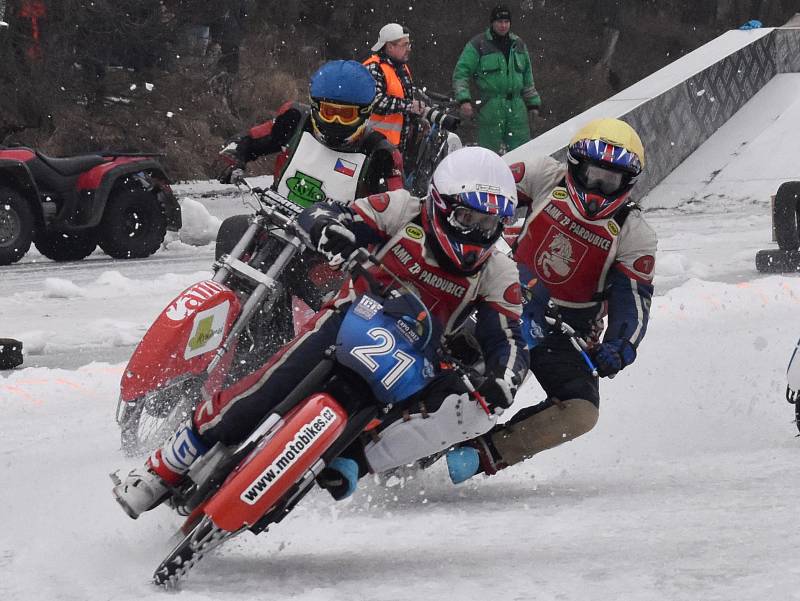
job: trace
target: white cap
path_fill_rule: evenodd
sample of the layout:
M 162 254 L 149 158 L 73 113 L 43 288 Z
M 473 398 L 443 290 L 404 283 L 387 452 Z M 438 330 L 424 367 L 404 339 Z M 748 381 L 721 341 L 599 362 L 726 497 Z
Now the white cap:
M 390 23 L 385 25 L 380 29 L 379 36 L 377 43 L 371 47 L 372 51 L 378 51 L 388 42 L 393 42 L 410 36 L 409 32 L 401 25 L 397 23 Z

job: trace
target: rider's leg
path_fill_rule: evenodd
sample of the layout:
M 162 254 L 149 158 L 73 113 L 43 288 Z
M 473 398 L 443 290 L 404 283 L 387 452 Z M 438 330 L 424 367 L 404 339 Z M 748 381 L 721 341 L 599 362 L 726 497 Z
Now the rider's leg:
M 218 442 L 228 445 L 237 444 L 249 435 L 255 426 L 300 383 L 313 367 L 323 360 L 325 351 L 334 343 L 341 321 L 340 314 L 326 308 L 309 321 L 294 339 L 269 359 L 263 366 L 228 388 L 219 392 L 198 406 L 194 416 L 194 425 L 197 433 L 210 446 Z
M 112 492 L 117 500 L 128 515 L 135 519 L 142 513 L 156 507 L 166 498 L 170 486 L 176 486 L 182 481 L 183 476 L 195 460 L 208 449 L 192 429 L 192 423 L 188 421 L 179 428 L 162 447 L 153 452 L 143 467 L 136 468 L 130 472 L 123 482 L 115 486 Z
M 548 395 L 547 400 L 520 411 L 509 421 L 493 430 L 471 445 L 480 461 L 479 470 L 491 475 L 498 470 L 522 461 L 538 453 L 579 437 L 592 429 L 597 422 L 599 414 L 599 398 L 598 379 L 592 376 L 582 359 L 571 346 L 565 336 L 551 335 L 531 351 L 531 364 L 534 374 Z

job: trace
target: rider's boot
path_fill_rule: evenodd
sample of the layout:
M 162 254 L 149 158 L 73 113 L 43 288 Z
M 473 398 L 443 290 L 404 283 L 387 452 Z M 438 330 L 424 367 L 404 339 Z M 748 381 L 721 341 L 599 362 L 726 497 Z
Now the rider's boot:
M 171 488 L 179 485 L 192 464 L 198 457 L 206 452 L 207 448 L 193 430 L 190 421 L 181 426 L 161 448 L 154 451 L 143 466 L 132 470 L 124 480 L 113 488 L 112 493 L 125 512 L 134 520 L 146 511 L 155 508 L 168 497 Z
M 500 459 L 492 444 L 490 435 L 484 435 L 465 442 L 447 452 L 446 458 L 450 479 L 455 485 L 463 482 L 480 473 L 484 473 L 488 475 L 493 475 L 508 465 Z
M 335 500 L 341 500 L 350 496 L 356 489 L 359 476 L 359 464 L 355 459 L 339 456 L 332 460 L 331 463 L 324 468 L 317 477 L 317 483 L 328 491 Z

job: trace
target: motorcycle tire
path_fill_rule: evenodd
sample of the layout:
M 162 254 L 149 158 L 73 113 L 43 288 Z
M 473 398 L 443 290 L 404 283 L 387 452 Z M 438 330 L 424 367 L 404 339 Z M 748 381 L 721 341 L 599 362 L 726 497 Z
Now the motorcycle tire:
M 163 243 L 166 233 L 167 222 L 164 210 L 154 192 L 145 190 L 136 183 L 126 180 L 122 185 L 116 186 L 109 196 L 99 228 L 99 243 L 104 252 L 110 256 L 119 259 L 142 258 L 147 257 L 155 253 Z
M 800 206 L 800 181 L 784 182 L 779 188 L 774 199 L 773 214 L 773 220 L 776 240 L 780 249 L 787 251 L 796 251 L 800 245 L 800 236 L 798 232 L 798 210 Z
M 250 223 L 250 215 L 235 215 L 225 219 L 222 223 L 217 233 L 215 249 L 215 260 L 219 260 L 221 256 L 230 253 L 249 227 Z
M 169 588 L 175 588 L 179 582 L 198 561 L 209 551 L 236 535 L 236 532 L 228 532 L 217 527 L 208 516 L 204 516 L 194 527 L 175 547 L 160 564 L 152 576 L 155 584 Z
M 149 453 L 158 447 L 175 431 L 179 424 L 191 416 L 200 398 L 201 381 L 195 377 L 154 392 L 134 401 L 124 404 L 119 420 L 121 431 L 121 445 L 124 452 L 131 456 Z
M 72 261 L 80 260 L 90 255 L 97 246 L 95 233 L 91 231 L 77 234 L 70 234 L 55 232 L 40 233 L 36 237 L 34 244 L 41 254 L 57 262 Z
M 30 206 L 26 200 L 18 191 L 8 187 L 0 187 L 0 265 L 6 265 L 14 263 L 21 259 L 28 251 L 33 240 L 35 223 L 34 216 Z

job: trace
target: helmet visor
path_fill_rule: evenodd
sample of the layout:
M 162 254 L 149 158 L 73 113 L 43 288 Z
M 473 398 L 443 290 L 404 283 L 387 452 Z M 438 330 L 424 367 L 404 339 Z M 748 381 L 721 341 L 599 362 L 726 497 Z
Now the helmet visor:
M 498 214 L 487 214 L 462 206 L 456 206 L 450 214 L 448 221 L 450 225 L 459 231 L 465 234 L 476 234 L 485 239 L 491 239 L 497 232 L 503 221 Z
M 625 174 L 619 171 L 610 170 L 598 165 L 586 162 L 577 170 L 577 177 L 581 185 L 587 190 L 599 192 L 607 196 L 612 196 L 619 192 L 627 184 Z
M 355 105 L 334 103 L 326 101 L 319 101 L 318 113 L 321 120 L 330 124 L 337 122 L 343 125 L 354 125 L 361 119 L 360 108 Z

